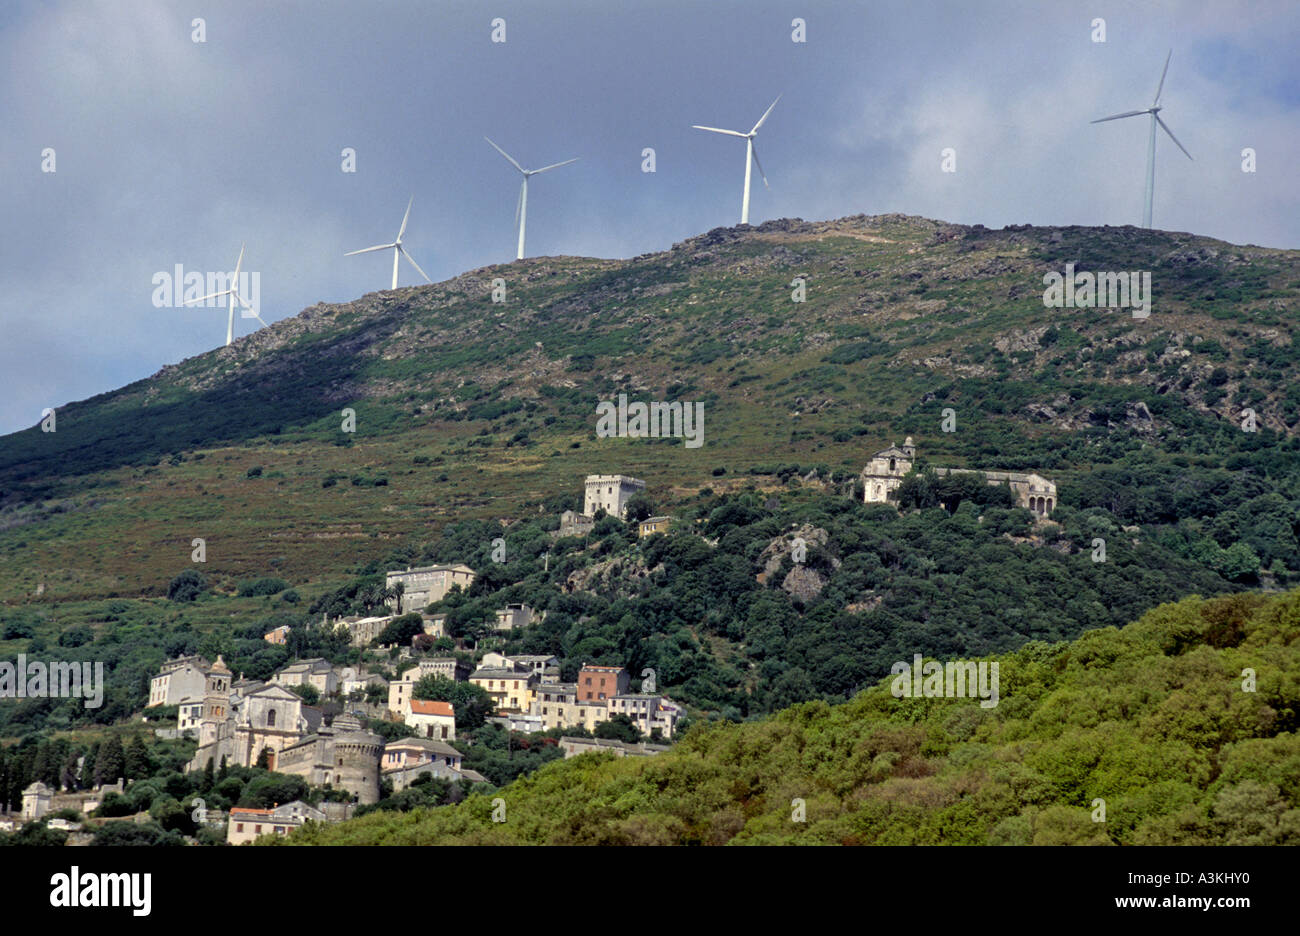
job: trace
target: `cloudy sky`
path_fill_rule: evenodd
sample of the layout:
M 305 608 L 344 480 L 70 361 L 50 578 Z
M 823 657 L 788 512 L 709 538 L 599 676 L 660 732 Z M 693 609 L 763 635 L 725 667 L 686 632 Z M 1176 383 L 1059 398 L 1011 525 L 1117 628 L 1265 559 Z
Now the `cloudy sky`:
M 1291 0 L 1183 2 L 996 0 L 645 2 L 233 0 L 9 0 L 0 7 L 0 357 L 0 433 L 34 425 L 43 409 L 111 389 L 224 343 L 225 308 L 154 308 L 152 278 L 180 263 L 189 271 L 229 270 L 246 241 L 245 269 L 261 273 L 261 316 L 273 323 L 319 301 L 345 301 L 389 285 L 389 253 L 343 258 L 344 252 L 393 240 L 410 196 L 415 198 L 405 246 L 435 281 L 514 256 L 518 174 L 482 140 L 487 134 L 530 168 L 580 156 L 580 162 L 535 178 L 529 186 L 528 253 L 624 257 L 669 248 L 674 241 L 739 220 L 744 142 L 690 129 L 694 122 L 746 131 L 779 93 L 783 96 L 757 140 L 770 191 L 756 177 L 750 221 L 899 212 L 985 226 L 1140 222 L 1147 132 L 1144 118 L 1090 125 L 1093 118 L 1149 107 L 1167 50 L 1173 49 L 1161 114 L 1196 160 L 1188 161 L 1163 134 L 1157 144 L 1155 226 L 1267 246 L 1300 248 L 1300 67 L 1300 5 Z M 1245 147 L 1257 151 L 1257 173 L 1240 171 Z M 956 173 L 941 172 L 941 151 L 956 150 Z M 656 173 L 641 171 L 645 147 L 655 148 Z M 791 41 L 795 17 L 806 21 L 806 43 Z M 356 151 L 356 172 L 342 172 L 344 148 Z M 497 17 L 506 20 L 505 43 L 491 41 Z M 1105 19 L 1106 42 L 1092 42 L 1096 18 Z M 401 286 L 423 281 L 403 262 Z M 206 42 L 193 42 L 195 17 L 203 18 Z M 236 337 L 258 322 L 236 318 Z

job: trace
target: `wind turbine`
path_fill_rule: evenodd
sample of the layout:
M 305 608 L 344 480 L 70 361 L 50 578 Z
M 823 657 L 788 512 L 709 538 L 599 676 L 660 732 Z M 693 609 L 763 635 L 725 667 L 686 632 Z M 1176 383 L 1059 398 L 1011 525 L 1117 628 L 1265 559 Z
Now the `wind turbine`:
M 759 172 L 764 182 L 765 187 L 770 188 L 758 158 L 754 142 L 757 133 L 780 99 L 779 94 L 777 98 L 748 133 L 697 125 L 692 125 L 694 129 L 698 129 L 742 138 L 747 141 L 744 190 L 742 205 L 741 223 L 748 225 L 751 175 L 751 162 L 758 167 Z
M 1152 105 L 1149 109 L 1127 112 L 1092 121 L 1092 124 L 1147 114 L 1151 115 L 1147 159 L 1147 169 L 1143 223 L 1143 227 L 1152 228 L 1152 212 L 1155 172 L 1155 157 L 1156 129 L 1157 123 L 1164 130 L 1189 159 L 1193 159 L 1158 114 L 1162 108 L 1159 103 L 1172 52 L 1170 49 Z
M 427 282 L 432 283 L 430 279 L 409 254 L 402 245 L 402 238 L 406 229 L 413 200 L 412 194 L 398 234 L 394 242 L 388 244 L 378 245 L 347 253 L 344 256 L 349 256 L 382 250 L 393 249 L 393 268 L 391 289 L 397 289 L 398 276 L 399 255 L 405 257 L 426 280 Z
M 186 301 L 182 305 L 189 305 L 228 295 L 229 297 L 228 325 L 225 345 L 229 346 L 232 342 L 233 336 L 234 309 L 236 300 L 266 327 L 267 323 L 257 314 L 255 309 L 245 301 L 238 291 L 238 283 L 245 245 L 241 243 L 241 248 L 235 269 L 229 280 L 230 288 L 195 299 Z
M 519 232 L 518 236 L 517 259 L 524 259 L 528 179 L 531 176 L 578 161 L 578 157 L 533 170 L 526 170 L 512 157 L 490 139 L 485 137 L 486 141 L 517 169 L 521 172 L 523 179 L 519 197 L 517 204 L 516 217 Z

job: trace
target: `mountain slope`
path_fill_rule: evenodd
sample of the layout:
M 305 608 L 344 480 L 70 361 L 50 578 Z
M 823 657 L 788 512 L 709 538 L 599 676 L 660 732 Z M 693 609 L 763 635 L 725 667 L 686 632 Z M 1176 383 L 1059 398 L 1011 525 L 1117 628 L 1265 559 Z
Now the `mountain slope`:
M 194 536 L 210 542 L 207 572 L 222 581 L 274 571 L 299 583 L 386 556 L 393 540 L 427 542 L 452 517 L 517 517 L 593 472 L 623 471 L 643 478 L 667 499 L 709 485 L 724 491 L 751 469 L 823 465 L 843 478 L 857 473 L 871 451 L 904 434 L 918 435 L 925 453 L 938 463 L 1047 471 L 1061 483 L 1063 504 L 1109 508 L 1127 521 L 1172 523 L 1187 516 L 1168 504 L 1128 501 L 1163 497 L 1172 482 L 1202 500 L 1226 485 L 1242 485 L 1270 518 L 1300 495 L 1294 471 L 1300 408 L 1293 316 L 1300 284 L 1300 254 L 1135 228 L 973 228 L 901 216 L 856 217 L 827 222 L 777 221 L 754 228 L 718 229 L 659 253 L 622 261 L 547 257 L 487 268 L 432 286 L 375 293 L 341 306 L 319 306 L 133 385 L 59 409 L 57 433 L 29 429 L 0 439 L 0 598 L 19 601 L 45 585 L 44 600 L 156 593 L 186 562 Z M 595 405 L 622 392 L 644 399 L 705 402 L 705 446 L 594 437 Z M 1080 270 L 1151 270 L 1156 301 L 1150 318 L 1136 321 L 1124 310 L 1044 308 L 1043 275 L 1070 262 Z M 1261 432 L 1241 433 L 1238 410 L 1246 404 L 1257 410 Z M 1264 563 L 1300 570 L 1283 543 Z M 357 410 L 356 433 L 340 433 L 344 406 Z M 495 278 L 505 281 L 506 301 L 494 304 L 489 293 Z M 945 407 L 955 411 L 957 432 L 939 429 Z M 806 301 L 790 301 L 794 277 L 805 280 Z M 1147 466 L 1166 475 L 1133 481 Z

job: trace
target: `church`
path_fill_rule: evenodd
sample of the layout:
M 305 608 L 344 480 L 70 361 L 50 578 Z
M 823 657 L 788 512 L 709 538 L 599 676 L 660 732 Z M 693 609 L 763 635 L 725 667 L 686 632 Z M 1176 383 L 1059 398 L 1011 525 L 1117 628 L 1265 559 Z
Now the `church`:
M 255 681 L 241 682 L 232 686 L 232 673 L 220 656 L 205 673 L 205 689 L 199 727 L 199 748 L 186 770 L 203 770 L 211 759 L 215 769 L 225 760 L 228 765 L 255 766 L 263 749 L 269 749 L 271 769 L 275 769 L 275 755 L 319 727 L 321 711 L 304 705 L 301 698 L 278 684 Z
M 874 454 L 860 475 L 864 490 L 863 498 L 865 503 L 889 503 L 904 477 L 912 470 L 916 455 L 913 438 L 908 436 L 901 446 L 892 445 Z M 1057 487 L 1055 483 L 1035 473 L 1026 473 L 952 468 L 935 468 L 936 475 L 943 476 L 954 474 L 980 474 L 990 484 L 1009 484 L 1019 505 L 1044 518 L 1050 515 L 1057 501 Z

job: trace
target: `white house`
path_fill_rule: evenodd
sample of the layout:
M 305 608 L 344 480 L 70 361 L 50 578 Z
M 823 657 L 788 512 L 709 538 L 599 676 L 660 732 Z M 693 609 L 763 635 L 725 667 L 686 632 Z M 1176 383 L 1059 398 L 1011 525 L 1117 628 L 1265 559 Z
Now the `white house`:
M 404 719 L 406 725 L 416 730 L 424 738 L 444 741 L 455 739 L 455 726 L 454 709 L 451 703 L 431 700 L 410 700 L 409 710 Z

